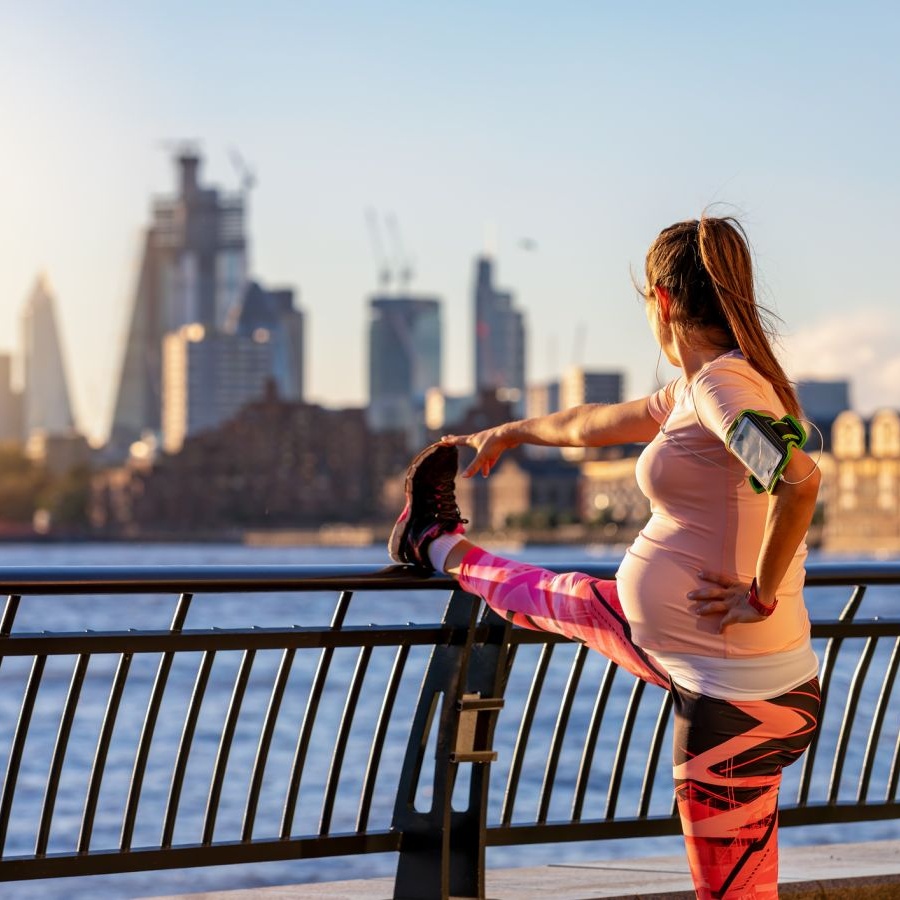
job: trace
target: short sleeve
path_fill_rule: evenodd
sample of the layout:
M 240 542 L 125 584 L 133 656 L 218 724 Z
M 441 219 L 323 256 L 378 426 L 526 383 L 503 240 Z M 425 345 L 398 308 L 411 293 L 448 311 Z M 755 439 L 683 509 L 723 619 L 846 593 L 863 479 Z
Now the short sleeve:
M 660 424 L 664 423 L 670 413 L 683 389 L 684 377 L 678 377 L 648 397 L 648 410 L 652 418 Z
M 702 426 L 714 433 L 724 442 L 729 429 L 736 417 L 743 411 L 748 409 L 773 413 L 778 416 L 783 415 L 783 411 L 769 383 L 740 356 L 717 360 L 697 376 L 692 387 L 693 398 L 697 415 Z

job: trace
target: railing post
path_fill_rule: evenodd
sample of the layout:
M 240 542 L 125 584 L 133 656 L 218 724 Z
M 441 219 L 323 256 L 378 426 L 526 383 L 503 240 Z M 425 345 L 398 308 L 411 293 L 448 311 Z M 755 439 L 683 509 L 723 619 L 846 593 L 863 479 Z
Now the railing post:
M 492 750 L 493 733 L 508 674 L 508 624 L 488 609 L 481 622 L 488 635 L 482 644 L 474 641 L 481 600 L 461 591 L 453 591 L 442 624 L 467 631 L 464 641 L 435 647 L 423 680 L 398 788 L 392 828 L 402 832 L 394 900 L 447 900 L 450 896 L 484 898 L 486 817 L 491 761 L 497 756 Z M 415 800 L 435 712 L 439 712 L 430 809 L 417 810 Z M 467 808 L 455 811 L 451 804 L 459 765 L 472 765 Z

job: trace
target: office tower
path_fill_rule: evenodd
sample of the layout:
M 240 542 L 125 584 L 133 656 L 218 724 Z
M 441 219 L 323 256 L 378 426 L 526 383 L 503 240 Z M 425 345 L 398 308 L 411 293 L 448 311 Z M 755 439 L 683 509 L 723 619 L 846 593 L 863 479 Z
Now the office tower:
M 485 256 L 476 260 L 474 292 L 475 318 L 475 376 L 476 394 L 486 390 L 494 391 L 501 399 L 510 400 L 520 409 L 524 403 L 525 385 L 525 330 L 523 314 L 515 309 L 512 293 L 497 290 L 493 283 L 493 261 Z
M 294 290 L 285 288 L 270 290 L 264 289 L 254 280 L 247 284 L 240 309 L 240 313 L 235 330 L 237 334 L 247 337 L 267 335 L 271 350 L 272 374 L 279 398 L 290 401 L 302 401 L 304 396 L 304 314 L 294 306 Z
M 590 371 L 578 366 L 573 366 L 565 372 L 560 382 L 560 409 L 567 409 L 581 404 L 592 403 L 608 404 L 621 402 L 623 391 L 623 375 L 619 372 L 604 372 Z M 561 452 L 564 459 L 576 461 L 592 458 L 598 454 L 594 448 L 563 448 Z
M 559 403 L 562 410 L 578 405 L 591 403 L 610 404 L 622 402 L 623 392 L 623 376 L 621 372 L 608 372 L 590 371 L 582 367 L 575 366 L 566 371 L 561 380 L 559 390 Z
M 395 430 L 406 432 L 411 446 L 421 442 L 425 433 L 424 418 L 425 397 L 429 389 L 441 386 L 441 324 L 439 299 L 407 296 L 390 297 L 376 296 L 369 300 L 369 390 L 368 425 L 376 432 Z
M 40 276 L 25 305 L 22 320 L 23 332 L 23 437 L 26 441 L 36 430 L 48 434 L 63 434 L 71 432 L 74 426 L 70 404 L 69 393 L 54 309 L 54 300 L 45 277 Z
M 560 381 L 551 381 L 546 383 L 528 385 L 526 392 L 525 416 L 529 418 L 545 416 L 560 410 Z M 561 448 L 538 445 L 525 445 L 522 450 L 528 458 L 535 459 L 557 459 L 561 457 Z
M 266 333 L 259 333 L 253 337 L 218 332 L 192 322 L 165 336 L 163 344 L 162 417 L 163 447 L 167 452 L 178 453 L 187 437 L 218 426 L 233 417 L 245 405 L 264 396 L 271 377 L 272 367 L 272 349 Z
M 805 418 L 817 427 L 811 428 L 807 448 L 811 450 L 821 449 L 830 450 L 832 428 L 839 414 L 850 408 L 849 382 L 844 380 L 823 381 L 817 380 L 804 380 L 798 382 L 796 386 L 799 401 Z M 816 428 L 821 432 L 821 436 L 816 432 Z
M 186 148 L 177 156 L 178 194 L 154 198 L 151 222 L 146 231 L 112 424 L 111 443 L 125 447 L 147 430 L 158 431 L 161 424 L 162 336 L 194 321 L 209 330 L 222 328 L 235 314 L 245 287 L 247 244 L 244 233 L 244 201 L 241 195 L 226 195 L 214 188 L 203 187 L 199 180 L 200 156 Z
M 850 408 L 850 395 L 849 382 L 844 380 L 823 381 L 817 380 L 800 380 L 796 386 L 799 400 L 805 414 L 815 420 L 834 420 L 840 412 Z
M 0 354 L 0 441 L 22 441 L 22 394 L 13 388 L 11 375 L 12 361 L 10 354 Z
M 552 381 L 547 383 L 529 385 L 526 394 L 526 403 L 525 412 L 528 417 L 534 417 L 545 416 L 557 412 L 560 408 L 560 381 Z

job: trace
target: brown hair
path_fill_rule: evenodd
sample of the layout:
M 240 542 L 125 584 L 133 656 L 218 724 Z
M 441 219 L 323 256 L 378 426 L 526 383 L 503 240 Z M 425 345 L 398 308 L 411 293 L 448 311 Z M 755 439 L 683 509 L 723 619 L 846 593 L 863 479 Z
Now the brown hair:
M 771 344 L 777 333 L 770 323 L 776 316 L 756 303 L 750 249 L 745 230 L 734 217 L 703 217 L 699 220 L 681 222 L 664 229 L 649 248 L 646 259 L 647 291 L 656 286 L 666 287 L 671 297 L 670 321 L 682 334 L 701 328 L 718 332 L 723 349 L 739 349 L 752 367 L 770 382 L 786 410 L 797 417 L 801 414 L 796 392 L 775 356 Z

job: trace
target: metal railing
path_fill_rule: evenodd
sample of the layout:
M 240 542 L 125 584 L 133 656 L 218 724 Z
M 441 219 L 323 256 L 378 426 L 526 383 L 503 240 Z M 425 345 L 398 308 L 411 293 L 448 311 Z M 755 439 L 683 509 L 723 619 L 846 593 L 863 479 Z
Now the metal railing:
M 6 765 L 0 804 L 0 881 L 396 851 L 399 857 L 394 897 L 484 896 L 485 847 L 679 833 L 666 750 L 672 709 L 668 693 L 636 680 L 598 655 L 553 635 L 513 628 L 445 577 L 422 577 L 404 568 L 334 567 L 269 567 L 0 569 L 0 588 L 9 596 L 0 623 L 0 766 Z M 782 826 L 900 818 L 900 691 L 895 689 L 900 658 L 900 563 L 811 564 L 807 580 L 822 668 L 823 726 L 802 762 L 787 771 L 780 812 Z M 394 617 L 398 608 L 426 611 L 435 591 L 451 593 L 444 615 L 427 624 L 363 624 L 369 614 Z M 816 590 L 842 588 L 843 610 L 825 620 L 816 614 Z M 105 603 L 120 630 L 91 630 L 91 614 Z M 874 615 L 864 615 L 870 585 L 882 592 Z M 592 575 L 611 578 L 614 566 L 578 566 Z M 285 626 L 289 614 L 317 623 Z

